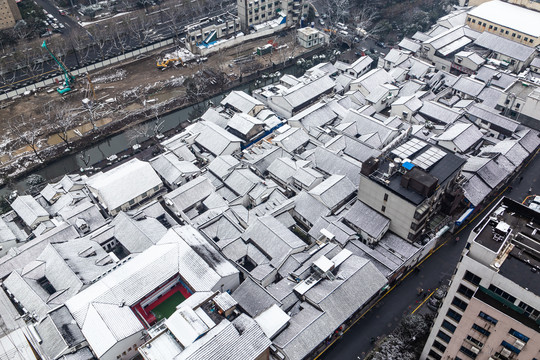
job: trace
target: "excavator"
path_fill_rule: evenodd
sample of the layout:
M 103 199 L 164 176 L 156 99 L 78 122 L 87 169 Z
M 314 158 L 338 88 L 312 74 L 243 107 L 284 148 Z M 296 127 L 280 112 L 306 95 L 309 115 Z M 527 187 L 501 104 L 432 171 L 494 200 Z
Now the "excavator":
M 75 76 L 71 74 L 64 64 L 55 56 L 47 46 L 46 41 L 43 41 L 42 48 L 46 49 L 58 65 L 63 72 L 64 76 L 64 84 L 61 86 L 57 88 L 58 93 L 62 95 L 72 90 L 72 88 L 75 83 Z

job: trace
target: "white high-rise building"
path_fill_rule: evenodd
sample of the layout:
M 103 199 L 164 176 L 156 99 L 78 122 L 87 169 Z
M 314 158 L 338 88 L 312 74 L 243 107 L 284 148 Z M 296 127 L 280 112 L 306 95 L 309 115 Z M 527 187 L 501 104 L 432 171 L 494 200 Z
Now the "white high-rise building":
M 540 251 L 540 213 L 526 207 L 508 198 L 503 198 L 471 233 L 461 259 L 453 276 L 449 291 L 439 310 L 430 335 L 421 356 L 421 360 L 458 359 L 504 360 L 509 359 L 540 359 Z

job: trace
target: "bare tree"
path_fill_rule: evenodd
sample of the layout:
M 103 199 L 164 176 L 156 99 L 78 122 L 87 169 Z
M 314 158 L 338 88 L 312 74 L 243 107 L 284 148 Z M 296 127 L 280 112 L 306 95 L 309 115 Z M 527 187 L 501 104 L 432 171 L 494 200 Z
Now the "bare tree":
M 70 146 L 70 141 L 69 131 L 73 129 L 77 125 L 76 119 L 76 115 L 72 109 L 65 105 L 55 106 L 49 111 L 45 114 L 50 114 L 49 117 L 54 130 L 59 132 L 57 134 L 68 147 Z
M 88 34 L 77 31 L 72 31 L 70 34 L 70 39 L 72 47 L 76 53 L 80 62 L 83 64 L 85 64 L 89 57 L 90 47 L 90 38 Z
M 155 137 L 160 134 L 163 128 L 165 121 L 160 115 L 160 113 L 159 108 L 156 106 L 152 108 L 152 110 L 154 114 L 155 121 L 152 127 L 151 132 L 153 137 Z
M 148 136 L 149 128 L 148 124 L 146 123 L 141 123 L 130 128 L 125 132 L 126 136 L 129 141 L 130 144 L 134 143 L 138 144 L 140 139 L 143 139 Z
M 123 54 L 124 54 L 129 43 L 129 39 L 128 30 L 123 22 L 121 25 L 120 23 L 113 23 L 110 27 L 111 32 L 112 36 L 112 41 L 115 48 L 119 50 Z
M 38 161 L 42 162 L 43 160 L 39 151 L 40 146 L 39 143 L 41 139 L 40 137 L 42 134 L 42 125 L 41 120 L 33 118 L 31 126 L 28 124 L 28 120 L 21 114 L 20 117 L 8 119 L 8 126 L 11 133 L 15 137 L 32 150 L 38 160 Z
M 365 38 L 373 36 L 381 32 L 383 27 L 379 24 L 375 24 L 377 17 L 377 11 L 371 6 L 365 4 L 359 8 L 355 8 L 351 11 L 351 15 L 353 23 L 356 27 L 356 35 L 360 38 Z
M 135 17 L 126 19 L 127 27 L 131 33 L 137 41 L 140 46 L 144 46 L 147 42 L 151 33 L 151 29 L 153 25 L 153 20 L 149 17 L 144 15 L 140 15 Z
M 164 12 L 167 20 L 168 27 L 174 35 L 175 39 L 178 39 L 178 35 L 179 35 L 182 29 L 182 25 L 181 24 L 184 17 L 184 13 L 180 4 L 175 4 L 171 3 L 169 10 Z
M 105 49 L 108 42 L 109 36 L 109 30 L 103 26 L 95 25 L 90 31 L 93 42 L 92 44 L 96 47 L 99 54 L 101 60 L 105 60 Z

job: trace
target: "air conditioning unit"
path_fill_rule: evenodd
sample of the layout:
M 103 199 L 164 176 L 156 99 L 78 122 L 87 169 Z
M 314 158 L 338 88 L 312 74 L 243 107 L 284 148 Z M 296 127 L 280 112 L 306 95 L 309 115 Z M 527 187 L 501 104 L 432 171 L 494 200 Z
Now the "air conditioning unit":
M 511 356 L 512 353 L 511 352 L 509 349 L 504 348 L 500 353 L 502 356 L 507 357 L 507 358 Z
M 478 354 L 480 351 L 480 349 L 476 348 L 478 347 L 472 346 L 471 349 L 472 352 L 476 354 Z
M 514 345 L 517 349 L 522 350 L 525 345 L 526 344 L 522 341 L 518 340 L 516 340 L 514 344 Z

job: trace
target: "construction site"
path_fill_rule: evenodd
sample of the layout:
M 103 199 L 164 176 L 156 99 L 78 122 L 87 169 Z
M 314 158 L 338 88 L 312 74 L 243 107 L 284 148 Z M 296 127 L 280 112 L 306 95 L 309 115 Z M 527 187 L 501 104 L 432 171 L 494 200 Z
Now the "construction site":
M 297 45 L 294 30 L 282 34 L 250 41 L 206 57 L 196 56 L 184 48 L 178 47 L 165 48 L 140 58 L 75 78 L 67 70 L 62 77 L 58 77 L 55 85 L 26 94 L 17 99 L 4 102 L 0 110 L 0 117 L 7 120 L 0 124 L 1 140 L 0 175 L 4 179 L 20 176 L 50 160 L 83 148 L 96 141 L 135 124 L 196 103 L 248 81 L 267 71 L 271 72 L 294 63 L 296 58 L 303 56 L 309 51 Z M 49 49 L 44 41 L 42 47 L 54 57 L 54 49 Z M 268 48 L 269 44 L 274 51 L 257 51 L 257 48 Z M 320 48 L 312 49 L 308 52 L 320 52 Z M 60 69 L 62 63 L 57 61 Z

